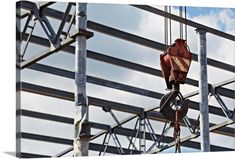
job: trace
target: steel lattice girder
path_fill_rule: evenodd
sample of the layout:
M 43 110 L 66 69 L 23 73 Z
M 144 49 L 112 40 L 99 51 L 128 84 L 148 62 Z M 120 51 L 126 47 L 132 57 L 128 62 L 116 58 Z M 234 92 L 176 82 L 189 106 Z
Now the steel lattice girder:
M 43 113 L 28 110 L 24 110 L 18 110 L 17 114 L 20 115 L 28 117 L 36 118 L 41 119 L 57 122 L 68 124 L 73 124 L 73 120 L 72 118 L 57 116 L 59 115 L 54 115 Z M 124 128 L 122 128 L 118 126 L 114 126 L 112 127 L 116 133 L 120 135 L 133 136 L 136 132 L 135 130 Z M 112 128 L 110 127 L 112 126 L 99 123 L 91 122 L 91 124 L 92 128 L 99 129 L 108 130 Z M 165 137 L 165 142 L 168 143 L 173 141 L 173 138 L 171 137 Z M 135 118 L 128 118 L 121 123 L 122 124 L 131 120 Z M 147 140 L 152 140 L 149 134 L 150 133 L 145 133 L 147 134 L 146 137 Z M 188 145 L 189 146 L 193 148 L 197 148 L 196 147 L 192 147 L 195 142 L 189 141 L 192 142 L 192 145 Z M 187 146 L 187 143 L 186 145 L 182 144 L 185 146 Z M 94 139 L 93 137 L 92 139 Z
M 60 116 L 43 113 L 36 112 L 27 110 L 18 110 L 17 114 L 29 117 L 47 120 L 64 123 L 69 124 L 73 124 L 73 120 L 72 118 L 62 117 Z M 64 144 L 72 145 L 72 140 L 70 141 L 67 139 L 60 139 L 52 137 L 51 136 L 48 140 L 46 136 L 41 135 L 25 133 L 22 133 L 22 138 L 38 140 L 43 141 L 48 141 L 57 143 Z M 125 128 L 117 127 L 113 130 L 118 134 L 120 135 L 131 136 L 135 137 L 134 136 L 136 132 L 137 131 Z M 188 141 L 180 143 L 182 144 L 180 145 L 185 146 L 193 148 L 200 149 L 200 144 L 196 142 L 191 141 Z M 109 130 L 110 128 L 110 126 L 108 125 L 97 123 L 92 122 L 91 124 L 92 128 L 99 129 Z M 220 151 L 228 150 L 228 151 L 233 149 L 225 148 L 218 146 L 211 145 L 212 149 L 215 151 L 222 150 Z M 165 137 L 164 140 L 164 142 L 169 143 L 173 142 L 174 139 L 171 137 Z M 148 140 L 152 140 L 149 133 L 146 133 L 146 139 Z M 160 136 L 158 135 L 157 135 L 158 137 Z

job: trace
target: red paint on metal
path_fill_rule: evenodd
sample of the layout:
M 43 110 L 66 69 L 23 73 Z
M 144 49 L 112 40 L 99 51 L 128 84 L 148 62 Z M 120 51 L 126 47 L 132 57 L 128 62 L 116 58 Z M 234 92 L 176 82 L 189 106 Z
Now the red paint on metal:
M 186 79 L 187 74 L 191 63 L 192 58 L 192 54 L 190 52 L 185 40 L 181 39 L 176 39 L 174 44 L 170 45 L 165 51 L 164 53 L 160 55 L 161 65 L 162 72 L 164 79 L 165 77 L 166 84 L 168 89 L 172 89 L 172 84 L 184 84 Z

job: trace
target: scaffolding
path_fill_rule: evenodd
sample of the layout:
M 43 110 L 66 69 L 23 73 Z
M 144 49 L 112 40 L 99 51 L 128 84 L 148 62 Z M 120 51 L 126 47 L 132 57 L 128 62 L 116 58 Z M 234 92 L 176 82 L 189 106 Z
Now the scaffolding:
M 175 146 L 174 138 L 166 134 L 171 127 L 169 122 L 158 112 L 159 106 L 154 106 L 150 108 L 143 108 L 136 106 L 94 97 L 90 96 L 84 96 L 78 93 L 75 97 L 73 92 L 42 86 L 27 82 L 17 79 L 17 92 L 19 96 L 22 91 L 69 101 L 76 101 L 76 105 L 82 105 L 85 107 L 96 107 L 110 114 L 117 124 L 111 125 L 86 120 L 85 126 L 81 126 L 81 131 L 85 134 L 86 144 L 89 143 L 89 150 L 98 151 L 97 155 L 105 155 L 106 153 L 117 154 L 152 154 L 160 152 Z M 17 48 L 22 41 L 26 43 L 22 53 L 18 50 L 17 53 L 17 72 L 19 76 L 20 72 L 26 69 L 42 72 L 74 80 L 76 76 L 76 72 L 70 71 L 39 63 L 40 60 L 44 59 L 54 53 L 61 51 L 71 54 L 75 54 L 76 47 L 72 44 L 76 42 L 78 45 L 78 38 L 82 36 L 85 41 L 94 35 L 93 31 L 124 40 L 140 45 L 157 50 L 164 51 L 167 47 L 165 44 L 155 41 L 108 26 L 89 20 L 85 21 L 88 28 L 82 27 L 78 24 L 79 28 L 75 33 L 71 33 L 71 27 L 75 25 L 76 13 L 71 14 L 71 8 L 75 7 L 75 3 L 68 3 L 65 11 L 60 11 L 49 7 L 56 2 L 40 2 L 39 5 L 33 2 L 25 1 L 19 1 L 16 5 L 17 26 L 22 19 L 26 19 L 24 26 L 18 26 L 17 27 Z M 227 126 L 234 124 L 235 119 L 234 110 L 228 109 L 221 96 L 229 98 L 234 100 L 235 91 L 224 87 L 222 87 L 235 82 L 235 77 L 222 82 L 213 84 L 207 84 L 209 96 L 214 96 L 220 105 L 220 107 L 209 105 L 209 113 L 226 118 L 226 121 L 217 124 L 209 123 L 209 132 L 226 136 L 235 137 L 234 128 Z M 17 157 L 52 157 L 44 154 L 35 154 L 28 152 L 22 152 L 20 146 L 21 139 L 26 139 L 39 141 L 43 141 L 71 146 L 67 149 L 52 156 L 61 157 L 74 150 L 73 144 L 74 140 L 43 135 L 26 132 L 22 132 L 20 128 L 20 120 L 18 120 L 17 133 Z M 162 78 L 161 70 L 114 57 L 90 50 L 86 50 L 86 58 L 91 59 L 124 68 Z M 203 28 L 209 33 L 231 41 L 235 41 L 235 36 L 212 28 L 147 5 L 130 5 L 133 7 L 164 17 L 171 17 L 171 20 L 187 25 L 196 29 Z M 156 92 L 88 75 L 84 72 L 86 78 L 85 81 L 92 84 L 119 90 L 135 94 L 160 100 L 163 95 L 161 92 Z M 200 117 L 196 120 L 186 116 L 180 123 L 181 127 L 185 127 L 190 131 L 190 135 L 185 136 L 180 139 L 181 146 L 198 149 L 200 149 L 200 142 L 192 140 L 200 136 L 199 121 Z M 23 116 L 33 118 L 41 119 L 73 125 L 75 119 L 61 116 L 23 109 L 20 106 L 20 101 L 17 102 L 17 117 Z M 207 58 L 207 65 L 232 73 L 235 73 L 235 66 L 213 59 Z M 33 44 L 43 46 L 49 49 L 27 59 L 23 58 L 29 44 Z M 33 34 L 36 22 L 44 28 L 47 38 L 41 37 Z M 209 146 L 211 151 L 230 151 L 235 149 L 212 144 Z M 156 133 L 152 125 L 151 121 L 159 122 L 164 124 L 160 134 Z M 59 20 L 60 24 L 57 32 L 55 32 L 50 22 L 49 18 Z M 131 115 L 125 119 L 120 120 L 113 111 L 125 112 Z M 189 109 L 199 111 L 199 103 L 191 100 L 189 104 Z M 198 87 L 198 81 L 188 77 L 185 84 Z M 128 146 L 123 146 L 120 140 L 119 136 L 124 136 L 128 141 Z M 185 95 L 184 98 L 189 98 L 199 94 L 199 90 Z M 127 128 L 122 125 L 134 120 L 135 126 Z M 198 54 L 192 53 L 192 60 L 198 62 Z M 90 129 L 96 129 L 100 130 L 98 133 L 90 134 Z M 102 142 L 98 143 L 92 142 L 99 137 Z M 146 141 L 151 141 L 151 145 L 147 146 Z M 112 138 L 114 145 L 108 144 Z M 80 13 L 79 16 L 83 17 L 85 13 Z M 18 28 L 23 27 L 23 32 Z M 65 24 L 69 25 L 66 30 Z

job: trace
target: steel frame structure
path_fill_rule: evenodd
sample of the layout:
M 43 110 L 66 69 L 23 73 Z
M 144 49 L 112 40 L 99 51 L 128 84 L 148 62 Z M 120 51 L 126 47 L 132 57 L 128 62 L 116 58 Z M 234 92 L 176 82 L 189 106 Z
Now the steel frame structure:
M 157 110 L 158 106 L 146 109 L 131 105 L 123 104 L 115 101 L 111 101 L 88 96 L 88 105 L 98 107 L 111 114 L 116 123 L 115 125 L 108 125 L 94 122 L 90 122 L 91 128 L 100 129 L 100 132 L 92 135 L 90 139 L 89 150 L 98 151 L 100 156 L 106 153 L 122 154 L 158 153 L 176 145 L 173 138 L 165 135 L 170 128 L 169 124 Z M 94 35 L 91 31 L 80 29 L 79 32 L 71 33 L 71 26 L 75 24 L 75 14 L 71 15 L 70 11 L 74 4 L 69 2 L 65 12 L 60 11 L 50 8 L 50 5 L 56 2 L 42 2 L 38 7 L 35 3 L 26 1 L 21 1 L 16 4 L 17 14 L 17 24 L 23 19 L 27 18 L 23 31 L 17 30 L 17 38 L 18 42 L 26 41 L 25 51 L 29 42 L 38 45 L 49 48 L 44 52 L 40 53 L 28 59 L 24 59 L 22 54 L 17 51 L 17 69 L 18 73 L 25 68 L 71 79 L 75 78 L 74 72 L 38 63 L 41 60 L 58 51 L 63 51 L 67 53 L 74 54 L 76 48 L 70 44 L 75 43 L 76 37 L 83 35 L 89 38 Z M 209 104 L 209 113 L 227 118 L 227 121 L 217 124 L 210 123 L 209 131 L 217 134 L 235 137 L 234 129 L 226 126 L 235 123 L 235 117 L 234 113 L 235 109 L 231 110 L 228 109 L 220 96 L 228 97 L 235 100 L 235 91 L 222 87 L 228 84 L 235 82 L 235 77 L 224 82 L 213 84 L 208 84 L 208 88 L 209 96 L 214 96 L 222 108 L 219 108 Z M 162 51 L 167 47 L 164 44 L 154 41 L 107 26 L 88 20 L 87 25 L 88 29 L 131 42 L 147 47 Z M 87 50 L 87 58 L 110 64 L 159 77 L 162 77 L 160 70 L 132 62 L 120 59 L 89 50 Z M 93 84 L 124 91 L 160 100 L 163 94 L 136 87 L 87 75 L 87 82 Z M 177 16 L 149 6 L 143 5 L 130 5 L 156 15 L 171 17 L 175 22 L 182 22 L 194 28 L 205 28 L 207 32 L 235 42 L 235 36 L 206 26 Z M 65 100 L 74 101 L 74 93 L 56 89 L 41 86 L 17 80 L 17 93 L 23 91 L 33 93 Z M 28 132 L 21 132 L 18 126 L 17 131 L 17 139 L 26 139 L 49 142 L 68 145 L 72 147 L 53 156 L 60 157 L 73 150 L 72 144 L 72 140 L 30 133 Z M 200 143 L 190 140 L 200 136 L 200 132 L 197 120 L 186 117 L 180 122 L 181 126 L 186 127 L 190 130 L 191 135 L 181 138 L 181 145 L 187 147 L 200 149 Z M 22 109 L 17 106 L 17 117 L 24 116 L 69 124 L 73 124 L 74 119 Z M 233 73 L 235 72 L 235 66 L 218 61 L 207 57 L 208 65 Z M 46 33 L 47 38 L 40 37 L 33 34 L 34 27 L 36 22 L 40 23 Z M 151 120 L 166 123 L 161 134 L 156 134 L 152 126 Z M 17 151 L 18 157 L 51 157 L 44 154 L 34 154 Z M 53 18 L 61 21 L 58 31 L 55 32 L 47 17 Z M 115 115 L 112 110 L 129 113 L 130 117 L 120 121 Z M 235 149 L 227 148 L 215 145 L 211 145 L 211 151 L 230 151 Z M 125 136 L 129 142 L 128 147 L 123 147 L 120 142 L 117 135 Z M 198 87 L 198 80 L 187 78 L 186 84 Z M 195 110 L 199 110 L 199 102 L 190 101 L 189 108 Z M 134 128 L 128 128 L 122 127 L 123 124 L 136 119 Z M 91 141 L 100 137 L 104 136 L 102 143 L 98 144 Z M 185 95 L 186 99 L 187 98 L 197 95 L 200 91 L 196 91 Z M 193 60 L 198 61 L 198 55 L 193 52 Z M 153 142 L 150 147 L 146 147 L 146 140 Z M 113 139 L 115 146 L 108 145 L 111 138 Z M 65 23 L 68 23 L 69 27 L 65 32 Z M 25 32 L 28 28 L 32 29 L 29 33 Z M 139 139 L 139 148 L 135 143 Z

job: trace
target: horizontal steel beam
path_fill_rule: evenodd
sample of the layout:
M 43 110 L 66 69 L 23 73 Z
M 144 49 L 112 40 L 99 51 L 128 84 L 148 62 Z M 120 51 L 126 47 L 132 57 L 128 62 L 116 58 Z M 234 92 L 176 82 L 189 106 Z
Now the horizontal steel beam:
M 154 98 L 157 99 L 162 99 L 160 98 L 164 95 L 163 94 L 140 88 L 128 85 L 115 82 L 92 76 L 87 75 L 87 82 L 90 83 L 98 85 L 112 88 L 124 91 L 141 95 Z M 67 78 L 74 79 L 75 75 L 74 72 L 65 70 L 63 69 L 57 68 L 50 66 L 42 64 L 38 64 L 38 63 L 30 66 L 29 69 L 30 69 L 43 72 L 45 73 L 49 73 L 54 75 L 58 75 L 58 76 Z
M 31 84 L 25 83 L 23 82 L 21 86 L 22 86 L 22 91 L 24 91 L 38 94 L 45 95 L 51 97 L 56 97 L 56 98 L 68 100 L 73 101 L 74 97 L 74 94 L 72 93 L 59 90 Z M 113 109 L 119 111 L 130 113 L 138 115 L 142 115 L 144 113 L 144 109 L 139 107 L 119 103 L 96 98 L 92 97 L 88 97 L 88 101 L 90 105 L 99 106 L 97 107 L 110 106 L 112 110 Z M 162 121 L 166 121 L 165 119 L 160 113 L 155 111 L 150 111 L 152 112 L 148 112 L 148 117 L 153 120 Z M 216 133 L 226 135 L 235 136 L 234 131 L 234 129 L 227 127 L 225 128 L 220 128 L 220 129 L 213 131 Z M 191 121 L 195 126 L 196 121 L 197 120 L 191 120 Z M 214 124 L 210 124 L 210 126 L 216 125 Z M 184 125 L 183 121 L 181 124 Z
M 235 77 L 228 79 L 224 81 L 216 83 L 217 84 L 213 84 L 214 89 L 215 88 L 227 85 L 235 82 Z
M 31 92 L 29 93 L 34 93 L 47 96 L 49 97 L 53 97 L 65 100 L 74 101 L 74 94 L 70 92 L 64 91 L 59 90 L 45 87 L 39 86 L 32 84 L 22 82 L 22 91 Z M 111 107 L 111 109 L 129 113 L 136 114 L 142 114 L 144 111 L 144 109 L 139 107 L 129 105 L 125 104 L 121 104 L 116 102 L 109 101 L 92 97 L 88 97 L 89 105 L 93 105 L 95 106 L 102 107 L 107 106 L 107 105 Z
M 41 8 L 45 8 L 57 2 L 39 2 L 39 7 Z
M 73 122 L 73 119 L 71 118 L 60 117 L 60 116 L 48 114 L 42 113 L 26 110 L 21 110 L 23 116 L 26 116 L 34 118 L 43 119 L 58 122 L 71 124 L 72 126 Z M 130 136 L 134 137 L 137 131 L 125 128 L 117 127 L 113 131 L 119 135 Z M 180 144 L 183 146 L 198 149 L 200 149 L 200 143 L 192 141 L 186 141 Z M 92 122 L 91 124 L 92 128 L 109 130 L 108 129 L 111 127 L 108 125 L 97 123 Z M 229 150 L 229 149 L 218 146 L 212 145 L 212 147 L 211 148 L 215 151 L 224 151 Z M 164 142 L 166 143 L 170 143 L 173 142 L 174 139 L 171 137 L 165 136 L 164 138 Z M 148 140 L 152 140 L 149 133 L 146 133 L 146 139 Z M 210 129 L 216 128 L 216 126 L 212 126 Z M 156 134 L 157 136 L 157 137 L 161 136 Z M 222 125 L 218 125 L 218 127 L 220 126 Z
M 89 150 L 98 151 L 100 151 L 101 147 L 103 150 L 104 146 L 105 145 L 102 145 L 95 143 L 90 143 L 89 146 Z M 106 152 L 114 154 L 119 154 L 119 152 L 118 152 L 116 147 L 112 146 L 107 146 Z M 73 147 L 71 147 L 62 152 L 52 157 L 61 157 L 66 154 L 72 151 L 73 149 Z M 123 152 L 124 150 L 124 154 L 130 154 L 131 152 L 129 149 L 125 149 L 124 147 Z M 132 154 L 140 154 L 140 151 L 133 150 L 132 149 Z
M 32 153 L 28 153 L 22 152 L 16 155 L 18 156 L 16 157 L 21 158 L 48 158 L 52 156 L 46 155 Z
M 73 140 L 69 139 L 59 138 L 50 136 L 35 134 L 23 132 L 18 135 L 22 137 L 20 138 L 26 139 L 39 141 L 55 143 L 58 144 L 71 145 L 73 144 Z M 211 145 L 211 151 L 231 151 L 234 149 L 226 148 L 218 146 Z M 94 143 L 90 143 L 89 146 L 89 150 L 98 151 L 101 149 L 102 145 L 100 144 Z M 106 152 L 116 154 L 118 154 L 118 152 L 114 146 L 108 146 L 108 148 Z M 130 154 L 130 150 L 123 148 L 125 154 Z M 198 149 L 200 148 L 200 143 L 193 143 L 197 146 L 193 146 Z M 133 150 L 134 152 L 134 154 L 140 154 L 140 152 L 135 150 Z
M 135 87 L 111 81 L 105 80 L 100 78 L 89 76 L 87 76 L 87 82 L 99 85 L 116 89 L 124 91 L 141 95 L 157 99 L 161 99 L 163 95 L 163 94 L 156 92 L 151 91 Z M 44 72 L 45 73 L 49 73 L 55 75 L 56 75 L 67 78 L 74 79 L 75 75 L 74 76 L 74 72 L 62 69 L 37 63 L 30 66 L 27 68 L 31 69 Z M 210 113 L 222 116 L 225 116 L 222 110 L 221 109 L 214 106 L 209 105 L 209 111 Z M 190 101 L 189 106 L 189 108 L 196 110 L 199 110 L 199 104 L 198 102 Z
M 23 132 L 18 135 L 22 137 L 20 138 L 26 139 L 39 141 L 48 142 L 59 144 L 69 145 L 73 145 L 73 140 L 71 139 L 67 139 L 55 137 L 43 135 L 29 133 Z M 100 150 L 102 146 L 101 144 L 93 143 L 89 143 L 89 150 L 97 151 L 101 151 Z M 116 151 L 116 147 L 112 146 L 108 146 L 108 147 L 106 152 L 108 153 L 119 154 L 117 150 Z M 123 150 L 125 154 L 129 154 L 130 152 L 131 151 L 123 147 Z M 133 150 L 133 154 L 140 154 L 140 152 L 135 150 Z
M 25 1 L 19 1 L 15 3 L 19 3 L 21 8 L 28 9 L 28 10 L 33 9 L 33 7 L 37 4 L 35 2 Z M 39 4 L 39 8 L 45 8 L 57 2 L 40 2 Z
M 192 21 L 188 19 L 183 18 L 173 14 L 168 13 L 159 9 L 150 6 L 144 5 L 130 5 L 132 6 L 146 11 L 160 16 L 167 17 L 171 17 L 172 20 L 182 23 L 195 28 L 204 28 L 210 33 L 224 38 L 230 40 L 235 41 L 235 36 L 219 30 L 212 28 L 196 22 Z M 29 6 L 33 4 L 28 4 L 33 2 L 24 2 L 27 3 L 28 5 L 25 4 L 21 5 L 22 8 L 27 9 L 31 9 L 31 6 Z M 52 17 L 58 19 L 58 15 L 63 13 L 61 12 L 56 12 L 56 14 L 54 15 L 47 15 Z M 48 13 L 49 12 L 45 13 L 48 14 Z
M 161 43 L 160 43 L 132 34 L 116 29 L 91 21 L 88 21 L 87 25 L 89 29 L 91 29 L 108 35 L 132 42 L 148 47 L 159 50 L 163 51 L 165 50 L 167 46 Z M 208 58 L 207 57 L 208 64 L 214 67 L 226 70 L 226 71 L 235 72 L 235 66 L 220 62 L 220 61 L 215 60 Z M 63 15 L 63 12 L 49 8 L 47 8 L 45 12 L 46 15 L 50 17 L 54 18 L 58 20 L 61 20 L 61 16 Z M 193 53 L 193 59 L 194 61 L 198 61 L 198 59 L 197 54 Z M 71 17 L 71 14 L 67 21 L 68 23 Z M 22 7 L 25 9 L 31 10 L 30 9 L 30 8 Z
M 60 138 L 51 136 L 50 137 L 48 136 L 36 134 L 22 132 L 16 135 L 21 137 L 19 138 L 34 140 L 46 142 L 52 142 L 57 144 L 72 145 L 73 145 L 73 140 L 69 139 Z
M 132 34 L 126 32 L 113 28 L 97 23 L 96 22 L 88 21 L 88 28 L 111 36 L 115 37 L 132 42 L 151 48 L 163 51 L 167 48 L 167 46 L 161 43 L 154 41 Z M 213 59 L 207 58 L 207 61 L 208 65 L 225 70 L 226 71 L 235 72 L 235 66 L 223 63 L 219 61 Z M 198 61 L 198 56 L 196 53 L 192 53 L 192 60 L 194 61 Z
M 137 71 L 138 71 L 156 76 L 161 77 L 162 77 L 162 74 L 160 70 L 149 67 L 135 63 L 120 59 L 109 56 L 103 54 L 88 50 L 87 52 L 87 56 L 88 58 L 104 62 L 123 67 Z M 48 46 L 49 44 L 47 39 L 41 38 L 37 36 L 32 36 L 31 38 L 31 42 L 37 44 L 44 46 Z M 227 95 L 229 96 L 227 97 L 234 98 L 235 91 L 230 90 L 225 88 L 222 88 L 218 87 L 217 91 L 220 95 L 224 96 Z M 196 87 L 198 87 L 198 81 L 188 78 L 186 80 L 186 84 L 192 85 Z M 63 51 L 64 51 L 74 54 L 75 50 L 76 49 L 72 46 L 69 46 L 63 49 Z M 209 84 L 209 89 L 211 86 L 211 84 Z
M 89 146 L 89 150 L 98 151 L 100 151 L 101 148 L 105 146 L 100 144 L 94 143 L 90 143 Z M 117 147 L 113 146 L 107 146 L 106 152 L 109 153 L 115 154 L 119 154 L 118 149 L 117 151 Z M 131 153 L 131 150 L 124 148 L 122 148 L 124 152 L 125 155 L 126 153 L 126 155 Z M 132 154 L 140 154 L 140 151 L 134 150 L 132 150 Z
M 182 23 L 195 28 L 204 28 L 210 33 L 224 38 L 230 40 L 235 41 L 235 36 L 221 31 L 204 25 L 198 23 L 184 18 L 178 16 L 174 14 L 171 14 L 156 8 L 150 6 L 144 5 L 130 5 L 132 6 L 157 15 L 170 18 L 175 21 Z
M 224 93 L 224 96 L 226 96 L 226 94 L 229 94 L 230 97 L 234 99 L 235 97 L 235 91 L 229 90 L 229 89 L 225 92 L 223 91 L 225 91 L 226 90 L 223 90 L 227 88 L 223 88 L 221 87 L 235 82 L 235 77 L 232 78 L 221 82 L 219 82 L 214 84 L 210 84 L 208 85 L 208 89 L 209 93 L 218 93 L 220 94 L 222 92 L 224 92 Z M 195 91 L 194 91 L 190 93 L 184 95 L 184 98 L 189 98 L 191 97 L 199 94 L 199 90 Z
M 130 105 L 126 104 L 121 104 L 117 102 L 110 101 L 102 99 L 100 99 L 92 97 L 88 97 L 88 101 L 89 105 L 91 105 L 101 107 L 110 106 L 111 109 L 120 111 L 128 113 L 138 114 L 139 115 L 143 114 L 144 110 L 143 108 Z
M 17 115 L 20 115 L 28 117 L 40 119 L 47 120 L 51 121 L 58 122 L 66 124 L 70 124 L 70 125 L 74 124 L 74 119 L 72 118 L 64 117 L 56 115 L 55 115 L 44 113 L 33 111 L 23 109 L 21 110 L 17 110 Z
M 21 109 L 22 116 L 23 116 L 40 119 L 46 120 L 63 123 L 72 125 L 73 123 L 73 119 L 71 118 L 67 118 L 56 115 L 52 115 L 50 114 L 37 112 L 23 109 L 22 111 Z M 137 130 L 126 129 L 128 128 L 115 127 L 113 131 L 119 135 L 130 136 L 135 137 L 136 131 Z M 99 123 L 91 122 L 91 127 L 97 129 L 108 130 L 111 129 L 111 126 Z M 166 137 L 165 140 L 166 143 L 172 142 L 174 139 L 171 137 Z M 148 140 L 152 140 L 149 133 L 146 133 L 146 139 Z M 107 132 L 109 131 L 105 131 Z M 160 136 L 159 134 L 158 136 Z

